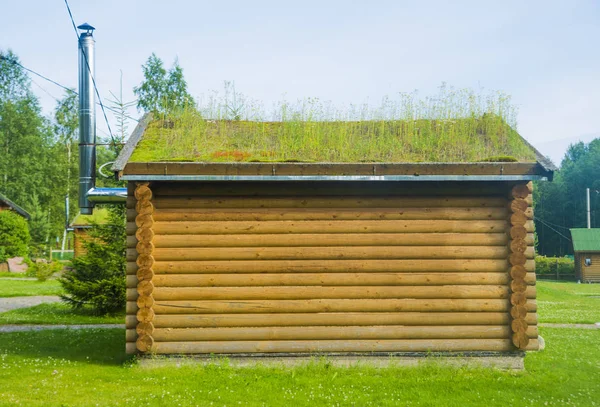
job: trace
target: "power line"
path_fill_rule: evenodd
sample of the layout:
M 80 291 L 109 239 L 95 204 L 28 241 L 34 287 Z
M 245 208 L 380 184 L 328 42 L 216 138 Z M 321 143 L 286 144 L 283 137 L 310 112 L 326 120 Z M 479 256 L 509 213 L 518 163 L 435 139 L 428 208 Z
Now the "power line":
M 82 51 L 86 65 L 87 69 L 90 74 L 95 91 L 99 101 L 100 106 L 108 128 L 112 142 L 116 145 L 116 141 L 112 133 L 112 130 L 110 126 L 102 100 L 101 96 L 100 96 L 94 76 L 91 71 L 91 70 L 86 53 Z M 79 42 L 79 34 L 69 5 L 68 0 L 64 0 L 74 29 L 75 34 Z M 96 141 L 94 139 L 94 144 Z
M 72 94 L 78 95 L 78 92 L 51 79 L 35 71 L 24 66 L 15 60 L 6 57 L 0 54 L 0 59 L 8 62 L 18 66 L 27 71 L 63 89 Z M 108 110 L 116 114 L 123 114 L 116 109 L 109 106 L 103 106 Z M 56 100 L 60 102 L 57 98 L 52 95 L 34 81 L 32 80 L 33 83 Z M 135 118 L 125 114 L 123 116 L 129 119 L 134 121 L 139 122 L 139 120 Z M 102 104 L 96 101 L 96 104 L 102 106 Z
M 573 241 L 570 238 L 564 235 L 560 232 L 541 219 L 536 217 L 534 217 L 534 219 L 540 222 L 555 232 L 562 237 L 569 241 Z
M 73 90 L 65 86 L 64 86 L 57 82 L 24 66 L 15 60 L 14 59 L 10 59 L 4 56 L 5 55 L 0 55 L 0 59 L 8 62 L 18 66 L 27 71 L 43 79 L 52 83 L 57 86 L 62 88 L 67 91 L 71 92 L 75 92 Z
M 569 230 L 570 230 L 570 228 L 547 221 L 544 221 L 539 218 L 535 217 L 535 219 L 541 221 L 539 222 L 544 222 L 553 226 L 564 229 Z

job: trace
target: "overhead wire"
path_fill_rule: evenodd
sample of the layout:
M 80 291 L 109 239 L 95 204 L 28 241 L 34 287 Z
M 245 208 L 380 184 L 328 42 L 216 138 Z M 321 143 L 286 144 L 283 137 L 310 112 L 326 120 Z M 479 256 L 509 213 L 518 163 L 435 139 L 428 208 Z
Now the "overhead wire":
M 78 92 L 51 79 L 35 71 L 24 66 L 18 62 L 14 60 L 8 58 L 0 54 L 0 59 L 16 65 L 27 71 L 63 89 L 68 92 L 73 94 L 78 95 Z M 121 114 L 123 113 L 116 109 L 109 106 L 104 105 L 104 108 L 116 114 Z M 46 93 L 48 94 L 56 100 L 59 101 L 57 98 L 44 89 L 32 79 L 32 82 L 42 89 Z M 138 122 L 140 120 L 128 115 L 124 114 L 122 115 L 129 119 Z M 100 102 L 96 102 L 96 104 L 102 106 Z
M 539 218 L 534 216 L 534 219 L 540 222 L 550 229 L 552 230 L 565 239 L 569 241 L 573 241 L 567 236 L 566 236 L 560 232 L 556 229 L 555 229 L 551 226 L 545 221 Z

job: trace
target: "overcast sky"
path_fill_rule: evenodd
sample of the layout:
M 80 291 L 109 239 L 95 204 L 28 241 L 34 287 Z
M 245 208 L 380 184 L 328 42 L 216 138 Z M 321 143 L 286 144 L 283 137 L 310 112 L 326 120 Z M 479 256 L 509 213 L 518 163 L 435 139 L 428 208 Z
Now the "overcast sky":
M 142 81 L 141 66 L 153 51 L 169 65 L 177 58 L 183 68 L 192 96 L 198 97 L 223 88 L 223 80 L 235 80 L 237 90 L 269 106 L 284 97 L 290 101 L 311 96 L 338 104 L 371 102 L 377 105 L 382 96 L 417 90 L 424 95 L 434 93 L 443 81 L 456 88 L 500 90 L 510 94 L 519 111 L 518 131 L 558 164 L 569 143 L 600 137 L 600 1 L 523 1 L 349 1 L 231 1 L 215 2 L 187 1 L 69 0 L 76 24 L 87 22 L 96 27 L 96 78 L 102 98 L 109 98 L 109 90 L 118 93 L 120 70 L 123 74 L 124 100 L 133 100 L 132 88 Z M 23 65 L 70 87 L 77 85 L 77 40 L 63 0 L 5 1 L 1 8 L 0 49 L 12 49 L 20 58 Z M 33 76 L 34 90 L 41 99 L 45 114 L 51 114 L 62 89 Z M 106 128 L 99 110 L 98 127 L 106 133 Z M 132 108 L 131 115 L 140 115 Z

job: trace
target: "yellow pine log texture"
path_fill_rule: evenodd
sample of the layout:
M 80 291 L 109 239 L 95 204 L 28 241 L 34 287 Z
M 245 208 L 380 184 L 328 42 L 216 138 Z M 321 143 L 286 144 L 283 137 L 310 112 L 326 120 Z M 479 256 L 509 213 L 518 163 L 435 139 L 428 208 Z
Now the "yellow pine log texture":
M 387 325 L 389 326 L 338 326 L 334 327 L 326 326 L 275 327 L 235 328 L 161 328 L 154 330 L 152 337 L 157 342 L 204 341 L 224 341 L 297 340 L 326 340 L 397 339 L 505 339 L 512 335 L 510 326 L 414 326 L 412 327 Z M 525 330 L 528 337 L 537 338 L 538 332 L 537 327 L 530 327 Z
M 335 220 L 333 221 L 202 221 L 178 222 L 155 222 L 153 227 L 155 234 L 191 234 L 195 235 L 210 234 L 273 234 L 316 233 L 325 231 L 329 233 L 500 233 L 506 231 L 506 222 L 498 220 L 476 220 L 468 221 L 446 220 L 391 220 L 387 221 L 375 220 Z
M 445 285 L 509 285 L 513 279 L 505 272 L 497 273 L 348 273 L 340 273 L 334 274 L 316 273 L 248 274 L 211 274 L 155 275 L 152 280 L 155 287 L 234 287 L 277 286 L 298 286 L 302 285 L 315 286 L 373 286 L 380 285 L 384 286 Z M 522 290 L 512 290 L 521 292 L 525 290 L 526 286 L 535 284 L 535 273 L 527 273 L 524 280 L 526 284 Z M 128 275 L 127 280 L 127 288 L 137 288 L 138 281 L 136 275 Z
M 170 209 L 156 210 L 153 216 L 155 221 L 249 221 L 263 221 L 308 220 L 312 221 L 321 220 L 504 220 L 509 215 L 506 207 L 478 208 L 470 208 L 434 207 L 432 208 L 405 208 L 399 209 L 387 208 L 349 209 L 345 208 L 333 209 L 289 209 L 267 208 L 243 209 L 211 209 L 207 208 L 197 209 L 193 208 L 185 209 Z
M 536 292 L 535 286 L 528 286 L 525 292 L 511 293 L 509 287 L 504 285 L 450 285 L 446 286 L 355 286 L 333 287 L 309 286 L 265 287 L 162 287 L 154 288 L 152 296 L 156 302 L 178 300 L 251 300 L 274 299 L 288 300 L 305 299 L 387 299 L 402 298 L 425 299 L 487 299 L 510 298 L 513 305 L 523 305 L 527 298 L 535 298 Z M 136 294 L 136 289 L 127 289 L 127 300 L 135 300 Z
M 350 234 L 308 234 L 294 235 L 290 234 L 228 235 L 155 235 L 152 241 L 155 248 L 219 247 L 291 247 L 348 246 L 505 246 L 511 242 L 508 235 L 504 233 L 481 234 L 477 233 L 468 234 L 464 233 L 435 233 L 421 234 L 385 233 L 371 234 L 354 233 Z M 127 236 L 127 248 L 135 248 L 138 242 L 136 236 Z M 530 232 L 525 239 L 519 239 L 529 246 L 534 246 L 534 235 Z
M 505 221 L 490 220 L 470 221 L 442 220 L 406 220 L 384 221 L 353 221 L 349 220 L 331 221 L 277 221 L 255 222 L 251 221 L 227 222 L 154 222 L 150 215 L 144 215 L 144 222 L 149 227 L 153 227 L 155 234 L 172 235 L 184 235 L 197 234 L 201 235 L 254 234 L 291 234 L 295 233 L 314 234 L 324 232 L 328 234 L 343 233 L 479 233 L 504 233 L 508 228 Z M 518 229 L 520 233 L 518 237 L 523 238 L 534 231 L 534 224 L 532 220 L 528 220 L 522 228 Z M 127 223 L 127 231 L 129 235 L 135 234 L 138 226 Z M 518 230 L 514 228 L 510 228 L 512 238 L 513 229 Z
M 431 259 L 426 261 L 418 260 L 259 260 L 187 261 L 155 262 L 152 267 L 155 274 L 209 274 L 232 273 L 327 273 L 378 272 L 464 272 L 483 273 L 506 272 L 509 262 L 505 259 Z M 527 260 L 523 268 L 527 271 L 531 272 L 535 271 L 535 264 L 533 260 Z M 128 263 L 127 268 L 128 274 L 134 274 L 138 271 L 136 265 L 132 266 Z
M 304 313 L 240 314 L 163 314 L 155 315 L 153 323 L 156 328 L 182 328 L 257 327 L 292 326 L 349 326 L 401 325 L 410 326 L 448 325 L 502 325 L 509 326 L 513 320 L 507 312 L 369 312 L 348 312 L 346 313 Z M 524 320 L 531 326 L 537 325 L 537 314 L 528 314 Z M 138 322 L 136 316 L 127 316 L 127 328 L 135 327 Z
M 245 234 L 213 235 L 154 235 L 153 242 L 155 248 L 219 247 L 264 247 L 345 246 L 506 246 L 509 242 L 509 237 L 504 233 L 492 233 L 488 234 L 472 233 L 433 233 L 421 234 L 387 233 L 368 234 L 360 233 L 337 234 L 316 233 L 299 235 L 287 234 L 259 234 L 249 235 Z M 534 244 L 534 234 L 527 234 L 524 240 L 528 246 Z M 127 241 L 130 248 L 135 248 L 138 242 L 134 236 L 130 236 Z
M 158 354 L 171 354 L 252 353 L 303 353 L 326 352 L 439 352 L 447 351 L 452 352 L 487 351 L 510 351 L 514 349 L 510 339 L 442 339 L 414 340 L 335 340 L 255 341 L 207 341 L 185 342 L 161 342 L 155 344 L 153 351 Z M 529 341 L 529 346 L 537 348 L 537 338 Z
M 337 196 L 283 197 L 254 197 L 242 196 L 240 197 L 156 197 L 153 202 L 157 210 L 197 208 L 216 209 L 237 209 L 276 208 L 280 209 L 295 208 L 325 208 L 329 209 L 340 208 L 348 209 L 353 208 L 453 208 L 471 208 L 494 207 L 499 208 L 506 207 L 506 199 L 499 197 L 386 197 L 367 196 L 363 197 L 343 196 Z
M 509 247 L 512 253 L 509 257 L 509 262 L 512 266 L 510 273 L 512 280 L 510 286 L 512 293 L 510 297 L 512 322 L 511 321 L 512 341 L 513 345 L 519 349 L 527 349 L 531 342 L 528 332 L 529 326 L 526 320 L 528 313 L 528 298 L 533 298 L 527 292 L 527 287 L 525 279 L 526 274 L 523 269 L 528 257 L 527 252 L 530 248 L 526 243 L 522 233 L 527 224 L 533 217 L 533 213 L 528 202 L 525 208 L 523 203 L 531 196 L 532 188 L 532 182 L 525 184 L 518 184 L 512 188 L 511 193 L 513 200 L 509 206 L 512 215 L 510 217 L 511 229 L 510 233 L 512 240 Z
M 137 183 L 134 192 L 134 196 L 136 200 L 135 209 L 137 213 L 135 221 L 137 229 L 134 235 L 138 241 L 135 249 L 128 249 L 128 260 L 135 260 L 138 269 L 136 275 L 138 282 L 136 289 L 127 291 L 127 307 L 129 312 L 131 308 L 130 303 L 134 301 L 137 308 L 137 315 L 139 323 L 136 328 L 136 348 L 143 353 L 153 350 L 154 339 L 152 338 L 153 328 L 152 324 L 154 299 L 153 295 L 154 287 L 151 281 L 153 274 L 152 267 L 154 263 L 153 253 L 154 247 L 152 241 L 154 234 L 152 227 L 154 223 L 152 216 L 154 209 L 152 202 L 152 193 L 148 183 Z
M 297 300 L 268 300 L 239 300 L 157 301 L 151 310 L 158 314 L 188 314 L 211 313 L 217 314 L 230 313 L 301 313 L 334 312 L 504 312 L 509 312 L 511 308 L 510 303 L 505 299 L 319 299 Z M 527 302 L 523 307 L 528 311 L 536 311 L 536 302 L 532 300 Z M 140 322 L 152 322 L 152 319 L 140 320 L 140 310 L 137 315 Z M 137 303 L 128 302 L 133 308 L 137 308 Z
M 177 261 L 234 260 L 287 260 L 302 259 L 306 260 L 381 259 L 503 259 L 510 254 L 507 246 L 382 246 L 326 247 L 271 247 L 249 248 L 155 248 L 151 243 L 139 242 L 136 250 L 128 248 L 128 260 L 133 260 L 136 254 L 151 254 L 155 261 Z M 510 256 L 518 256 L 520 263 L 512 263 L 522 265 L 528 259 L 533 259 L 533 247 L 527 247 L 524 253 L 514 253 Z

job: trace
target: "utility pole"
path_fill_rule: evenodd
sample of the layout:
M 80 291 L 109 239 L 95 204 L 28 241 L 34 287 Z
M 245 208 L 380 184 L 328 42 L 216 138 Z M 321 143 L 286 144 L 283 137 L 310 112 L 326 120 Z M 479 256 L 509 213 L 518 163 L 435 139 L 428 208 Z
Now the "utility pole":
M 587 204 L 587 228 L 590 229 L 591 227 L 590 207 L 590 188 L 586 188 Z

